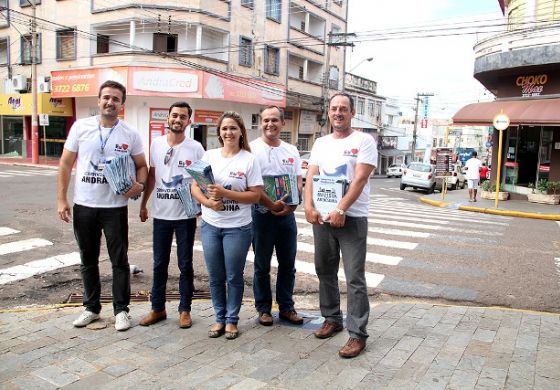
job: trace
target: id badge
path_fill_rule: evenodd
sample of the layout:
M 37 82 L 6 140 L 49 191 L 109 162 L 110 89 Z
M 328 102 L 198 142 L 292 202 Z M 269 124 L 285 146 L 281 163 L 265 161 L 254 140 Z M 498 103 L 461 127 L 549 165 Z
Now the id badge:
M 98 172 L 103 172 L 107 161 L 105 158 L 100 158 L 98 164 L 97 168 Z

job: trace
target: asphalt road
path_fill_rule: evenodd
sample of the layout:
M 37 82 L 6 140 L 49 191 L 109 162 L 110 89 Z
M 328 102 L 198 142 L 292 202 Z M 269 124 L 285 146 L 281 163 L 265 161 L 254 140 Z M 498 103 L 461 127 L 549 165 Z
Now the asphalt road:
M 551 221 L 510 218 L 437 208 L 422 204 L 417 199 L 424 194 L 410 189 L 399 191 L 399 179 L 376 178 L 371 180 L 372 189 L 369 223 L 367 278 L 372 299 L 390 300 L 396 297 L 407 299 L 482 305 L 494 305 L 560 312 L 560 225 Z M 56 213 L 56 170 L 0 165 L 0 197 L 4 203 L 0 210 L 0 308 L 31 304 L 63 303 L 72 293 L 82 293 L 75 243 L 71 225 L 58 221 Z M 132 293 L 150 291 L 152 222 L 140 223 L 138 216 L 139 201 L 130 202 L 130 263 L 138 266 L 145 271 L 132 277 Z M 296 213 L 299 230 L 296 289 L 297 301 L 316 303 L 318 285 L 313 266 L 313 242 L 311 232 L 300 207 Z M 208 292 L 207 277 L 198 236 L 195 245 L 195 289 Z M 101 266 L 104 293 L 110 293 L 110 262 L 102 249 Z M 250 253 L 246 269 L 246 297 L 252 297 L 251 283 L 252 266 Z M 177 291 L 177 268 L 172 265 L 170 269 L 169 291 Z M 37 274 L 20 280 L 8 281 L 34 268 Z M 46 263 L 51 265 L 51 270 L 45 271 L 39 267 Z M 54 269 L 63 264 L 74 264 Z M 22 250 L 26 244 L 32 248 Z

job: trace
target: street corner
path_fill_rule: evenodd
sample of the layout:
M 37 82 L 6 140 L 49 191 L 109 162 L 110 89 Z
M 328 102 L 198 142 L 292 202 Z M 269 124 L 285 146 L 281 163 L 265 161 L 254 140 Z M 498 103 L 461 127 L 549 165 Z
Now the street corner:
M 459 210 L 489 214 L 504 216 L 524 218 L 545 220 L 560 221 L 560 214 L 548 214 L 528 212 L 521 211 L 515 210 L 505 210 L 493 208 L 489 208 L 469 206 L 458 206 Z
M 419 200 L 423 203 L 431 205 L 437 207 L 444 208 L 449 206 L 450 204 L 450 202 L 443 201 L 441 200 L 431 199 L 427 197 L 420 197 Z

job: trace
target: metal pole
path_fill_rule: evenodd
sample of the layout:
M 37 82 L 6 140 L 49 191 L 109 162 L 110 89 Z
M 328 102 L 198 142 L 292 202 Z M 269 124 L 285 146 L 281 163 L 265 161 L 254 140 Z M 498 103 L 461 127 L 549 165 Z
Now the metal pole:
M 413 138 L 411 150 L 412 154 L 411 158 L 411 162 L 415 161 L 416 142 L 417 134 L 417 129 L 418 115 L 420 98 L 420 94 L 417 94 L 416 100 L 415 117 L 413 131 Z
M 495 208 L 498 208 L 499 202 L 500 180 L 501 182 L 501 168 L 502 152 L 502 148 L 503 130 L 499 130 L 499 144 L 498 151 L 497 172 L 496 183 L 495 204 Z
M 36 9 L 35 0 L 32 0 L 31 4 L 32 6 L 32 30 L 31 53 L 31 83 L 32 105 L 31 128 L 32 150 L 31 148 L 32 156 L 32 164 L 39 164 L 39 133 L 38 118 L 37 95 L 37 72 L 36 65 L 37 43 L 36 20 Z

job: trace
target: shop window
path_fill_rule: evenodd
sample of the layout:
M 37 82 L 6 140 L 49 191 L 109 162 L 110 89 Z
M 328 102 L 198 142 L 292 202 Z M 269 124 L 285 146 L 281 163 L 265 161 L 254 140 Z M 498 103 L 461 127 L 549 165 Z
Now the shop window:
M 33 64 L 31 63 L 40 64 L 41 62 L 41 34 L 37 34 L 37 43 L 36 47 L 35 58 L 32 58 L 31 50 L 32 46 L 32 37 L 30 33 L 26 35 L 22 35 L 21 40 L 21 64 Z
M 0 66 L 9 64 L 9 38 L 5 37 L 7 38 L 4 38 L 0 39 Z
M 97 34 L 97 54 L 100 54 L 109 53 L 109 45 L 110 37 L 106 35 L 101 34 Z
M 540 149 L 539 154 L 539 158 L 538 175 L 537 180 L 549 180 L 550 165 L 553 146 L 553 131 L 549 129 L 543 129 L 542 132 Z
M 282 4 L 281 0 L 266 0 L 266 17 L 275 21 L 280 22 L 281 22 L 281 10 Z
M 57 60 L 72 60 L 76 59 L 76 29 L 66 29 L 64 30 L 60 30 L 56 32 L 56 44 Z
M 154 33 L 153 38 L 153 51 L 157 52 L 172 53 L 177 52 L 177 47 L 178 35 L 174 34 Z
M 267 45 L 265 48 L 265 73 L 276 75 L 279 75 L 279 49 Z
M 251 39 L 244 37 L 240 37 L 239 61 L 239 64 L 243 66 L 252 66 L 253 52 L 253 43 Z

